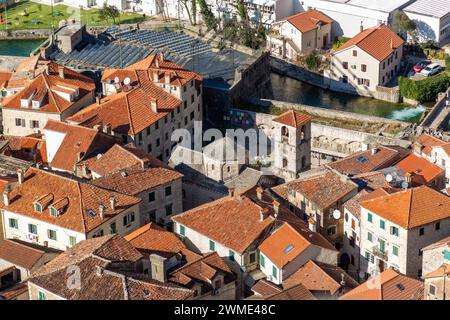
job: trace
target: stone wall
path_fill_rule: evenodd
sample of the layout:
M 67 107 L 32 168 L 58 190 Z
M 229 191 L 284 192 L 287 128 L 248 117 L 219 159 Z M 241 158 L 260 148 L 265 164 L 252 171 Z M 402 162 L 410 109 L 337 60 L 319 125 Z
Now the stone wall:
M 311 145 L 313 151 L 330 155 L 334 155 L 338 157 L 342 157 L 367 148 L 370 146 L 379 144 L 386 145 L 399 145 L 403 147 L 407 147 L 411 144 L 409 141 L 352 130 L 314 123 L 314 118 L 311 127 Z M 245 113 L 253 120 L 254 127 L 267 129 L 266 135 L 271 137 L 272 120 L 274 116 L 269 114 L 237 109 L 233 109 Z

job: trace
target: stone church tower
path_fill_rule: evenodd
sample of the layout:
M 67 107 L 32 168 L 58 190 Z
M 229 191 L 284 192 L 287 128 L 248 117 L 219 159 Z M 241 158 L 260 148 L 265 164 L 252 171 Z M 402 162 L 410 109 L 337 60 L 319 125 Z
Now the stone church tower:
M 273 119 L 272 139 L 273 143 L 272 155 L 274 174 L 288 181 L 295 179 L 298 173 L 310 169 L 311 165 L 311 123 L 312 117 L 292 110 L 290 110 Z

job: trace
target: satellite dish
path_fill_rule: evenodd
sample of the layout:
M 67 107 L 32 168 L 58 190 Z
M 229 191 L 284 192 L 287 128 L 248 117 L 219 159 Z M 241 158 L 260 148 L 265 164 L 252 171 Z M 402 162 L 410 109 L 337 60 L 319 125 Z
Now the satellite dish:
M 432 156 L 430 160 L 431 160 L 432 163 L 436 163 L 437 160 L 435 156 Z
M 393 176 L 391 174 L 387 174 L 385 178 L 386 182 L 390 183 L 391 182 L 393 181 Z
M 126 77 L 124 80 L 124 84 L 127 85 L 129 85 L 131 81 L 130 78 Z
M 120 81 L 121 80 L 117 77 L 115 77 L 114 80 L 115 83 L 119 83 Z
M 402 181 L 401 186 L 403 189 L 407 189 L 408 187 L 408 183 L 406 181 Z
M 334 219 L 338 220 L 341 216 L 341 212 L 337 209 L 333 211 L 333 215 Z

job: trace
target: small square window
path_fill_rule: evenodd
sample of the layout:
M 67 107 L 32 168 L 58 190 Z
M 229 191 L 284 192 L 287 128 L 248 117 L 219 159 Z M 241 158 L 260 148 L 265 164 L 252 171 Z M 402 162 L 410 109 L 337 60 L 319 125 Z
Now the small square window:
M 165 189 L 165 196 L 169 196 L 173 193 L 172 192 L 171 186 L 167 186 Z
M 155 192 L 150 192 L 149 195 L 149 202 L 151 202 L 155 201 Z
M 435 225 L 435 230 L 440 230 L 440 222 L 437 222 Z
M 425 235 L 424 234 L 424 229 L 422 226 L 419 230 L 419 236 Z

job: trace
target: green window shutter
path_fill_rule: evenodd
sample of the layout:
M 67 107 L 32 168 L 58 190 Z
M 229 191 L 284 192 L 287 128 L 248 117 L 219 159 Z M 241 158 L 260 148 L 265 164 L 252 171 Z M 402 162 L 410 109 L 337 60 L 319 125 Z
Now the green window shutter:
M 393 246 L 392 251 L 393 255 L 398 256 L 399 248 L 395 246 Z
M 276 280 L 277 278 L 277 273 L 278 271 L 276 267 L 274 265 L 272 268 L 272 275 Z
M 69 239 L 69 245 L 72 246 L 76 244 L 76 237 L 72 236 L 70 236 Z
M 367 240 L 371 242 L 372 242 L 372 235 L 369 231 L 367 234 Z
M 41 300 L 46 300 L 46 296 L 45 293 L 44 293 L 40 291 L 38 293 L 38 299 Z
M 11 228 L 18 229 L 18 221 L 15 219 L 10 218 L 9 221 L 9 227 Z
M 373 218 L 371 213 L 368 213 L 368 222 L 371 222 L 372 223 Z
M 215 242 L 212 240 L 210 240 L 209 243 L 209 250 L 211 251 L 215 251 Z
M 384 220 L 380 220 L 380 228 L 384 230 L 385 228 L 385 221 Z
M 182 225 L 180 225 L 180 235 L 185 236 L 185 227 Z
M 37 234 L 37 229 L 36 225 L 30 224 L 28 226 L 29 233 L 36 234 Z
M 450 251 L 446 250 L 443 252 L 444 259 L 450 261 Z
M 378 240 L 379 242 L 379 247 L 380 251 L 384 253 L 385 251 L 385 241 L 380 239 Z
M 260 265 L 261 267 L 265 267 L 265 258 L 261 253 L 260 255 Z

